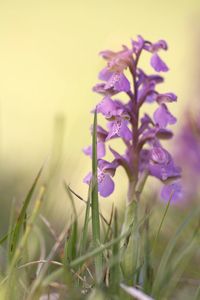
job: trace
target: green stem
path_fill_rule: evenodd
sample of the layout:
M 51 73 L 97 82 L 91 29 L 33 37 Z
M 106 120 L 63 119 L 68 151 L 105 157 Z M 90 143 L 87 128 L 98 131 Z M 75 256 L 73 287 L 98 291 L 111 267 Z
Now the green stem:
M 128 284 L 133 284 L 132 280 L 135 278 L 134 283 L 137 283 L 137 278 L 138 278 L 137 274 L 133 275 L 136 271 L 138 267 L 139 261 L 139 252 L 140 240 L 138 228 L 138 208 L 140 195 L 143 189 L 145 183 L 149 173 L 144 172 L 140 177 L 136 185 L 134 182 L 129 181 L 129 189 L 127 203 L 125 213 L 124 222 L 122 228 L 122 234 L 129 229 L 131 230 L 129 235 L 124 239 L 122 241 L 121 255 L 122 263 L 122 267 L 124 274 L 127 279 L 131 278 Z
M 140 198 L 140 194 L 142 193 L 144 186 L 148 176 L 148 174 L 147 172 L 143 172 L 140 177 L 136 185 L 133 181 L 130 181 L 129 183 L 129 187 L 127 201 L 125 212 L 124 222 L 122 228 L 122 233 L 126 232 L 133 224 L 135 219 L 136 216 L 137 218 L 137 209 Z
M 94 247 L 97 248 L 101 243 L 100 234 L 100 230 L 99 209 L 98 188 L 98 182 L 97 175 L 98 169 L 97 164 L 97 113 L 95 110 L 93 127 L 92 146 L 92 179 L 91 200 L 91 207 L 92 227 L 93 239 Z M 95 271 L 97 283 L 100 284 L 102 280 L 103 276 L 103 259 L 102 254 L 98 254 L 100 255 L 96 256 L 94 261 L 95 265 Z

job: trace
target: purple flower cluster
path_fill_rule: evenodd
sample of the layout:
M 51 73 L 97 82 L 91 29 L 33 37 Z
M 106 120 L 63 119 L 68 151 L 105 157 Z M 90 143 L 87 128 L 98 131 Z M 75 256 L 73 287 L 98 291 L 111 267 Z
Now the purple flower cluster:
M 182 180 L 184 188 L 183 200 L 187 202 L 193 198 L 194 199 L 197 195 L 200 190 L 199 187 L 200 163 L 200 111 L 196 115 L 189 113 L 189 109 L 187 109 L 187 113 L 184 116 L 184 122 L 180 129 L 179 133 L 178 133 L 176 138 L 176 142 L 179 146 L 175 148 L 174 154 L 177 160 L 183 168 Z
M 176 95 L 170 92 L 160 94 L 157 90 L 157 85 L 163 82 L 164 78 L 157 73 L 148 75 L 139 67 L 139 61 L 142 53 L 146 52 L 150 54 L 150 63 L 155 72 L 168 72 L 168 67 L 158 54 L 162 50 L 167 50 L 168 46 L 164 40 L 160 40 L 156 43 L 152 43 L 138 36 L 138 40 L 131 40 L 131 47 L 123 46 L 122 50 L 118 52 L 107 50 L 100 53 L 107 63 L 106 67 L 100 71 L 99 76 L 100 82 L 94 86 L 93 91 L 101 94 L 103 98 L 95 109 L 98 113 L 104 116 L 107 121 L 107 128 L 105 129 L 98 125 L 97 130 L 98 185 L 100 196 L 107 197 L 114 191 L 114 184 L 113 177 L 118 166 L 122 166 L 125 170 L 127 174 L 129 182 L 129 188 L 128 197 L 130 202 L 135 194 L 137 185 L 143 173 L 156 177 L 165 184 L 162 193 L 163 198 L 167 200 L 171 197 L 175 201 L 181 192 L 180 184 L 175 181 L 180 178 L 181 172 L 180 168 L 176 166 L 171 155 L 161 144 L 161 140 L 168 140 L 174 135 L 167 127 L 176 123 L 176 119 L 169 111 L 167 105 L 177 100 Z M 121 154 L 109 146 L 109 150 L 113 156 L 113 160 L 110 162 L 104 159 L 106 152 L 106 143 L 116 138 L 120 138 L 126 146 L 125 154 Z M 141 109 L 145 103 L 148 105 L 156 102 L 158 106 L 152 117 L 147 114 L 141 115 Z M 92 147 L 84 148 L 84 154 L 92 156 Z M 123 93 L 129 98 L 126 103 L 117 97 Z M 92 175 L 90 173 L 85 177 L 84 182 L 89 183 Z

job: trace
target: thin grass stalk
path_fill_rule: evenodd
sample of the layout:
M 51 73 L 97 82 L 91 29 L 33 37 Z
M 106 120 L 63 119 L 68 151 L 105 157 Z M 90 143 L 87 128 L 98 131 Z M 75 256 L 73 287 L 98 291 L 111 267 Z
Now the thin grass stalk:
M 10 299 L 10 296 L 12 292 L 12 287 L 13 281 L 16 271 L 16 265 L 19 259 L 23 252 L 23 251 L 28 239 L 31 232 L 34 224 L 37 217 L 42 204 L 45 191 L 45 187 L 43 185 L 40 189 L 39 194 L 37 198 L 31 215 L 27 223 L 26 230 L 21 239 L 15 251 L 12 259 L 11 264 L 8 271 L 8 276 L 7 281 L 8 279 L 7 290 L 7 299 Z
M 199 214 L 200 210 L 200 209 L 194 209 L 189 215 L 181 224 L 178 228 L 175 234 L 171 239 L 168 244 L 164 253 L 161 259 L 154 282 L 152 290 L 154 295 L 156 295 L 159 290 L 160 285 L 163 278 L 162 274 L 165 274 L 167 264 L 176 245 L 178 239 L 183 232 L 191 221 Z
M 120 276 L 120 243 L 117 243 L 113 245 L 112 250 L 112 259 L 113 257 L 115 258 L 115 262 L 113 266 L 111 267 L 110 272 L 111 288 L 115 294 L 118 294 L 119 290 Z M 117 209 L 115 209 L 114 214 L 114 238 L 118 238 L 117 237 L 119 233 L 118 222 L 118 218 Z
M 42 166 L 39 171 L 28 193 L 26 197 L 23 205 L 19 215 L 17 219 L 17 221 L 12 232 L 12 235 L 10 239 L 10 251 L 9 256 L 11 261 L 14 255 L 15 251 L 15 250 L 17 247 L 20 236 L 21 230 L 22 232 L 22 228 L 24 225 L 25 220 L 26 222 L 26 212 L 29 205 L 34 192 L 37 184 L 42 172 L 43 168 L 43 166 Z
M 85 252 L 88 238 L 88 229 L 90 213 L 90 204 L 91 196 L 90 198 L 91 192 L 91 183 L 89 186 L 88 193 L 88 197 L 86 207 L 84 221 L 82 236 L 81 242 L 80 245 L 80 255 L 81 255 Z
M 93 129 L 92 144 L 92 180 L 91 201 L 91 207 L 92 225 L 93 241 L 95 249 L 97 247 L 101 244 L 100 239 L 100 230 L 99 209 L 98 190 L 97 171 L 98 173 L 97 166 L 97 114 L 95 110 L 94 117 Z M 103 277 L 103 263 L 102 254 L 100 253 L 96 256 L 95 261 L 95 268 L 96 280 L 98 284 L 100 283 Z

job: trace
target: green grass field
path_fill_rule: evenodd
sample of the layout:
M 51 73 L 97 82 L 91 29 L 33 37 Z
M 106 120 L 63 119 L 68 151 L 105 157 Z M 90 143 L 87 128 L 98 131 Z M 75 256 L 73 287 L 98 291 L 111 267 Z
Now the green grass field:
M 97 169 L 96 150 L 96 133 L 94 129 L 93 138 L 93 155 L 92 164 L 93 180 L 90 185 L 87 199 L 83 199 L 78 191 L 73 191 L 66 183 L 62 184 L 68 200 L 71 218 L 68 219 L 60 233 L 56 233 L 52 225 L 41 213 L 41 207 L 45 212 L 45 206 L 48 201 L 48 185 L 43 185 L 40 178 L 43 171 L 43 166 L 38 173 L 24 200 L 20 211 L 16 213 L 15 203 L 10 209 L 10 224 L 6 234 L 1 237 L 1 263 L 0 299 L 67 299 L 71 300 L 80 299 L 96 300 L 105 299 L 139 299 L 143 300 L 154 299 L 200 299 L 199 265 L 200 257 L 199 249 L 200 239 L 199 231 L 200 219 L 200 209 L 198 204 L 188 207 L 180 208 L 170 205 L 170 201 L 166 204 L 154 202 L 150 193 L 148 201 L 139 203 L 133 209 L 134 213 L 128 223 L 124 218 L 127 212 L 119 211 L 113 206 L 109 219 L 105 218 L 100 211 L 97 186 L 95 178 Z M 77 204 L 81 201 L 85 203 L 84 211 L 79 211 Z M 38 245 L 37 250 L 32 252 L 33 245 Z M 80 221 L 80 213 L 84 216 Z

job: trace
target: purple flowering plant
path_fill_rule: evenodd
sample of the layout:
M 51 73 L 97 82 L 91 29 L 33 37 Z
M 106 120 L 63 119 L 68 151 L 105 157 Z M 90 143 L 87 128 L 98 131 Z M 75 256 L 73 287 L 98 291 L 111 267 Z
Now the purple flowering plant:
M 199 192 L 199 185 L 200 163 L 200 124 L 199 120 L 200 113 L 197 108 L 196 113 L 192 112 L 188 107 L 184 114 L 183 119 L 183 123 L 176 137 L 176 143 L 178 143 L 179 147 L 175 147 L 174 151 L 174 155 L 179 164 L 183 167 L 182 178 L 183 192 L 179 196 L 181 202 L 189 203 L 196 198 Z
M 168 108 L 168 104 L 177 101 L 177 96 L 172 92 L 158 93 L 157 86 L 165 80 L 159 73 L 166 72 L 170 69 L 161 58 L 159 53 L 168 49 L 167 43 L 163 40 L 153 43 L 138 36 L 137 40 L 132 40 L 130 48 L 123 46 L 122 50 L 116 52 L 109 50 L 102 51 L 100 54 L 106 62 L 106 66 L 100 71 L 99 76 L 100 82 L 93 87 L 93 91 L 102 95 L 102 100 L 96 106 L 94 110 L 97 114 L 101 114 L 107 120 L 107 128 L 97 125 L 96 129 L 97 139 L 97 156 L 98 164 L 97 168 L 98 191 L 102 197 L 108 197 L 114 190 L 115 185 L 113 180 L 116 170 L 119 166 L 123 167 L 127 175 L 129 184 L 127 196 L 127 203 L 138 202 L 142 190 L 145 182 L 148 176 L 155 177 L 164 184 L 161 194 L 162 198 L 168 201 L 171 197 L 172 202 L 180 198 L 182 192 L 179 180 L 181 173 L 181 169 L 175 163 L 171 154 L 162 145 L 162 140 L 168 140 L 172 138 L 173 132 L 167 127 L 176 123 L 176 119 L 171 113 Z M 116 138 L 120 139 L 125 144 L 125 153 L 120 153 L 109 145 L 108 148 L 111 152 L 113 156 L 113 161 L 107 161 L 105 158 L 107 147 L 106 143 Z M 147 75 L 144 70 L 140 68 L 140 57 L 146 53 L 150 54 L 150 65 L 156 73 Z M 141 116 L 141 110 L 145 105 L 147 109 L 152 103 L 156 103 L 157 107 L 152 116 L 146 113 Z M 92 145 L 84 149 L 84 153 L 92 158 Z M 92 177 L 92 173 L 90 173 L 84 178 L 84 182 L 89 184 Z M 125 94 L 128 98 L 127 102 L 120 100 L 121 94 Z
M 92 136 L 92 145 L 84 149 L 85 154 L 92 158 L 92 170 L 83 180 L 89 184 L 87 199 L 74 190 L 64 180 L 64 189 L 70 204 L 63 222 L 58 220 L 62 230 L 58 235 L 58 228 L 40 213 L 41 205 L 51 197 L 50 177 L 41 177 L 44 165 L 39 171 L 31 185 L 20 209 L 12 204 L 7 232 L 1 232 L 0 241 L 1 250 L 0 287 L 0 299 L 66 299 L 94 300 L 98 299 L 123 300 L 137 299 L 141 300 L 170 299 L 188 299 L 188 295 L 195 300 L 200 299 L 199 276 L 199 250 L 200 208 L 198 203 L 191 210 L 188 205 L 186 210 L 171 209 L 167 226 L 163 226 L 171 202 L 181 203 L 182 198 L 197 198 L 199 190 L 200 158 L 200 128 L 199 117 L 187 113 L 183 119 L 184 124 L 176 140 L 176 151 L 173 156 L 163 145 L 162 140 L 170 140 L 174 134 L 168 127 L 176 122 L 176 118 L 170 113 L 168 106 L 178 98 L 172 92 L 160 93 L 157 86 L 165 80 L 159 73 L 168 71 L 168 67 L 160 57 L 160 52 L 167 49 L 167 44 L 163 39 L 153 44 L 139 36 L 136 41 L 132 41 L 130 48 L 124 46 L 120 52 L 104 51 L 100 53 L 106 61 L 106 65 L 99 75 L 101 81 L 92 89 L 103 97 L 93 110 L 94 120 L 91 130 Z M 108 220 L 99 209 L 99 194 L 103 197 L 109 197 L 115 186 L 113 178 L 119 166 L 123 167 L 127 175 L 128 183 L 127 203 L 123 220 L 119 214 L 117 208 L 113 204 Z M 140 196 L 148 176 L 152 176 L 163 184 L 161 195 L 167 202 L 166 207 L 153 206 L 149 200 L 145 203 L 141 203 Z M 143 54 L 150 55 L 150 64 L 156 74 L 148 74 L 140 67 Z M 124 144 L 124 153 L 112 145 L 116 138 Z M 52 176 L 57 174 L 59 163 L 50 169 Z M 151 114 L 145 113 L 153 103 L 156 110 Z M 97 121 L 100 115 L 104 120 L 104 129 Z M 59 118 L 58 130 L 64 129 L 63 122 Z M 85 208 L 76 205 L 75 199 L 84 203 Z M 173 157 L 183 168 L 183 177 L 180 169 L 175 163 Z M 112 160 L 105 159 L 108 151 Z M 58 218 L 60 212 L 55 210 Z

